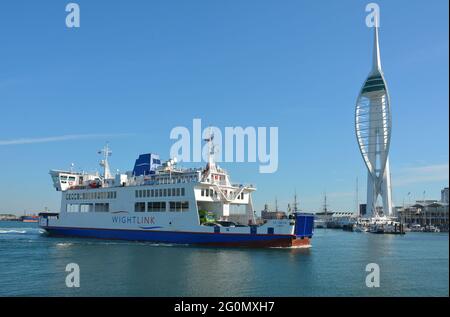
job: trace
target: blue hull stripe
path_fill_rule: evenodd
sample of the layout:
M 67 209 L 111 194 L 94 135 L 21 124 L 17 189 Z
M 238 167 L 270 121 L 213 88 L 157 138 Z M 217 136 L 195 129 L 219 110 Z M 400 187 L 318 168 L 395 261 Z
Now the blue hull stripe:
M 290 235 L 274 235 L 228 234 L 206 233 L 185 232 L 163 231 L 126 230 L 106 229 L 81 228 L 59 227 L 43 227 L 50 235 L 63 236 L 68 236 L 92 238 L 107 239 L 114 239 L 138 241 L 147 241 L 168 243 L 191 244 L 233 244 L 264 243 L 271 244 L 271 242 L 277 242 L 281 240 L 290 241 L 295 237 Z

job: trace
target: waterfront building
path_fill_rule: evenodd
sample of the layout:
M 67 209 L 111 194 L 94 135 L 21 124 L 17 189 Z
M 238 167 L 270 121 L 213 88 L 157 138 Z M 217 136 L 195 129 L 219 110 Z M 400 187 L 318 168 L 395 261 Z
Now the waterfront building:
M 401 207 L 397 207 L 396 211 L 400 221 L 410 227 L 415 225 L 419 225 L 423 227 L 430 226 L 434 226 L 438 228 L 442 231 L 449 231 L 449 204 L 445 203 L 435 200 L 418 200 L 413 204 L 409 206 Z
M 357 216 L 354 212 L 340 211 L 335 212 L 333 211 L 324 211 L 315 213 L 315 217 L 316 227 L 335 228 L 341 228 L 345 225 L 350 223 L 356 220 Z
M 449 204 L 449 187 L 446 187 L 441 190 L 441 202 L 444 203 Z
M 16 215 L 10 214 L 0 214 L 0 221 L 18 221 L 19 219 Z
M 363 217 L 366 215 L 367 211 L 367 205 L 365 204 L 360 204 L 359 207 L 359 214 L 362 218 Z

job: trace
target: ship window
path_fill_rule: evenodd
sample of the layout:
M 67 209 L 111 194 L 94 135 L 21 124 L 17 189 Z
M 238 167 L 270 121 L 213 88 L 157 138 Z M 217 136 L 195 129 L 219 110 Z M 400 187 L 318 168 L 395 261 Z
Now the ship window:
M 95 206 L 95 212 L 109 212 L 109 203 L 96 203 Z
M 94 207 L 92 203 L 89 203 L 85 204 L 80 204 L 80 212 L 91 212 L 93 211 L 93 207 Z
M 185 202 L 169 202 L 169 209 L 171 212 L 180 211 L 188 211 L 189 209 L 189 204 L 186 200 Z
M 205 194 L 204 189 L 201 189 L 201 196 L 204 196 Z
M 136 199 L 138 196 L 138 191 L 136 189 L 135 194 Z
M 147 197 L 150 197 L 150 190 L 147 190 Z
M 163 191 L 163 196 L 166 197 L 167 195 L 167 191 L 166 187 Z
M 165 212 L 166 210 L 166 206 L 165 202 L 149 202 L 148 205 L 148 209 L 146 209 L 150 212 Z
M 181 188 L 181 196 L 185 196 L 185 188 Z
M 214 190 L 210 189 L 210 194 L 211 198 L 213 195 L 213 191 Z
M 155 197 L 159 197 L 158 196 L 159 191 L 156 189 L 155 190 Z
M 172 188 L 172 196 L 176 196 L 176 192 L 175 188 Z
M 163 193 L 162 189 L 159 189 L 159 196 L 162 197 L 163 196 L 162 193 Z
M 151 195 L 149 196 L 154 197 L 154 190 L 152 188 L 151 193 Z
M 136 202 L 135 205 L 135 212 L 144 212 L 145 210 L 145 202 Z
M 70 213 L 75 212 L 79 212 L 79 205 L 77 204 L 67 204 L 66 209 L 67 212 Z
M 171 194 L 171 188 L 168 188 L 167 192 L 167 196 L 169 196 L 170 198 Z
M 75 177 L 71 176 L 67 179 L 69 179 L 69 181 L 74 181 L 77 179 Z
M 204 190 L 206 191 L 206 197 L 209 197 L 209 189 Z

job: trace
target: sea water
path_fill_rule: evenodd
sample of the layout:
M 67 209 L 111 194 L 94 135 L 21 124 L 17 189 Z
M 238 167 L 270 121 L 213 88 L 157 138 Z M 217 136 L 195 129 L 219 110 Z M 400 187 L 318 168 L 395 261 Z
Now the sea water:
M 219 248 L 74 238 L 54 238 L 44 235 L 37 225 L 18 222 L 0 222 L 0 296 L 234 296 L 449 296 L 449 237 L 447 233 L 408 233 L 404 235 L 378 235 L 367 233 L 346 232 L 334 229 L 316 229 L 310 249 L 272 248 L 268 249 Z M 72 272 L 66 272 L 66 266 L 71 263 L 79 265 L 80 287 L 66 287 L 66 276 Z M 380 270 L 378 287 L 368 287 L 366 283 L 367 272 L 366 268 L 369 263 L 376 263 Z

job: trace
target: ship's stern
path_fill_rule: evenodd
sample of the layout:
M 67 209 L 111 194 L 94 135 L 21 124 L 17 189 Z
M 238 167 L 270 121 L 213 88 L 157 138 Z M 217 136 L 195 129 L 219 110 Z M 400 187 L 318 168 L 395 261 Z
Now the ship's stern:
M 295 217 L 295 222 L 294 235 L 291 241 L 291 245 L 295 247 L 309 247 L 311 244 L 311 240 L 313 235 L 314 221 L 314 215 L 305 213 L 297 213 L 293 216 Z

